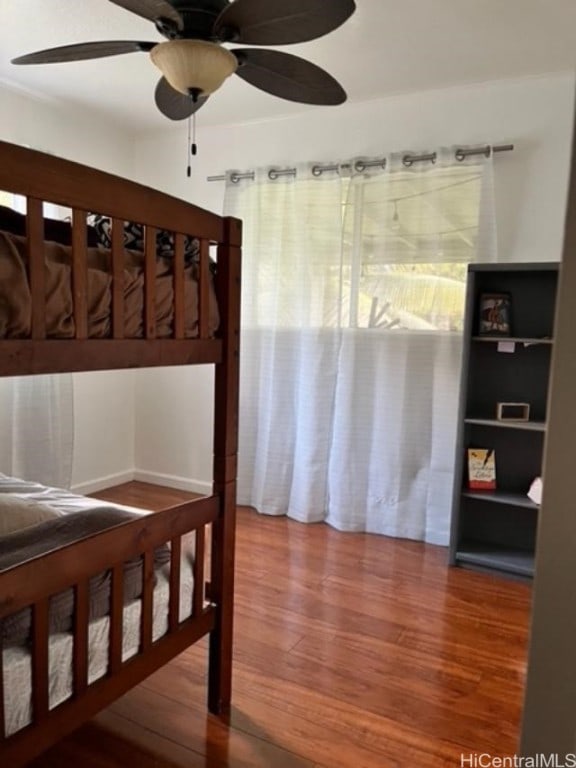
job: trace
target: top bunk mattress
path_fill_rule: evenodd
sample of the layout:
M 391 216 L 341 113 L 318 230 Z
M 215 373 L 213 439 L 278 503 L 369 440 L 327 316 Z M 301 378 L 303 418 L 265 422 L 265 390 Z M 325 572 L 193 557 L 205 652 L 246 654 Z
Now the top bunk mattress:
M 30 339 L 32 323 L 32 297 L 29 276 L 27 240 L 23 236 L 0 230 L 0 339 Z M 46 313 L 46 337 L 57 339 L 73 339 L 76 334 L 72 274 L 72 247 L 53 241 L 44 241 Z M 87 294 L 88 338 L 110 338 L 112 334 L 112 308 L 113 298 L 111 249 L 99 247 L 87 247 Z M 123 319 L 124 339 L 144 338 L 145 306 L 145 258 L 143 252 L 125 248 L 123 277 L 124 315 Z M 169 338 L 173 336 L 174 322 L 174 274 L 173 259 L 160 249 L 156 261 L 155 306 L 156 338 Z M 199 269 L 196 259 L 187 259 L 184 276 L 185 338 L 199 337 L 198 287 Z M 213 282 L 209 281 L 209 336 L 214 336 L 219 324 L 219 314 Z

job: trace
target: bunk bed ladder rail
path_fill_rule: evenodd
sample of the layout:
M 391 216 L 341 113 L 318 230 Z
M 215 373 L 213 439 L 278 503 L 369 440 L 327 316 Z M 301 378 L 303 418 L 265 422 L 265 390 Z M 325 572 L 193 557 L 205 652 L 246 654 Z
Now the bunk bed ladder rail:
M 220 498 L 220 510 L 218 520 L 213 524 L 212 539 L 210 597 L 218 606 L 217 626 L 210 636 L 208 707 L 213 714 L 226 714 L 230 709 L 231 697 L 234 581 L 234 569 L 239 403 L 238 397 L 240 360 L 240 300 L 242 223 L 236 219 L 228 217 L 225 221 L 225 240 L 218 247 L 218 264 L 216 287 L 221 314 L 221 326 L 223 330 L 223 351 L 222 362 L 216 365 L 215 392 L 214 465 L 214 491 Z

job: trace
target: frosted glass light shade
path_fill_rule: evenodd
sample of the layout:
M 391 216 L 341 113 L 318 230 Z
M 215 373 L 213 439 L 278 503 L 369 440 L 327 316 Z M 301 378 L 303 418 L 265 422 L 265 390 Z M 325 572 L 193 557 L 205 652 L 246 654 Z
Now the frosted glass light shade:
M 232 74 L 237 69 L 238 63 L 234 55 L 228 50 L 213 43 L 195 40 L 174 40 L 159 44 L 151 50 L 150 55 L 153 62 L 160 70 L 165 78 L 174 89 L 184 94 L 189 94 L 191 90 L 197 90 L 206 95 L 212 93 L 220 87 L 226 78 Z

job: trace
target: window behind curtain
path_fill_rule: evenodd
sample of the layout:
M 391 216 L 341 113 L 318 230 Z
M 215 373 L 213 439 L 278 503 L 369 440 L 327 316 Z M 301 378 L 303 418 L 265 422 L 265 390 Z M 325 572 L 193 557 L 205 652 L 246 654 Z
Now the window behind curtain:
M 420 170 L 395 170 L 368 178 L 355 178 L 350 183 L 345 210 L 343 240 L 343 286 L 346 325 L 414 331 L 462 331 L 467 264 L 477 259 L 483 183 L 483 168 L 453 165 L 445 168 L 426 167 Z
M 247 277 L 252 286 L 243 319 L 251 327 L 353 327 L 411 331 L 462 331 L 467 264 L 479 259 L 479 236 L 485 169 L 482 165 L 452 164 L 446 167 L 399 168 L 369 175 L 321 180 L 303 174 L 295 181 L 242 183 L 234 192 L 235 208 L 245 220 L 245 252 L 257 251 L 258 256 Z

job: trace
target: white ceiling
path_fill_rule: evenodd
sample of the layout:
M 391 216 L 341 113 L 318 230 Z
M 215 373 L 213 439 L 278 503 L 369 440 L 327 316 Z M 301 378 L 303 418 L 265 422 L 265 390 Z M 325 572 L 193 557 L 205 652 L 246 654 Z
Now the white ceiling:
M 344 86 L 352 103 L 386 95 L 505 78 L 513 78 L 574 69 L 576 61 L 576 2 L 572 0 L 357 0 L 356 14 L 334 33 L 313 42 L 282 49 L 307 58 L 331 72 Z M 159 74 L 145 53 L 86 62 L 38 66 L 16 67 L 10 64 L 10 58 L 39 49 L 84 41 L 116 39 L 161 40 L 152 24 L 104 0 L 0 0 L 0 83 L 51 99 L 62 100 L 105 112 L 137 131 L 165 127 L 170 123 L 156 111 L 152 97 Z M 255 89 L 237 77 L 230 78 L 201 111 L 203 124 L 232 123 L 292 114 L 311 108 L 283 101 Z

